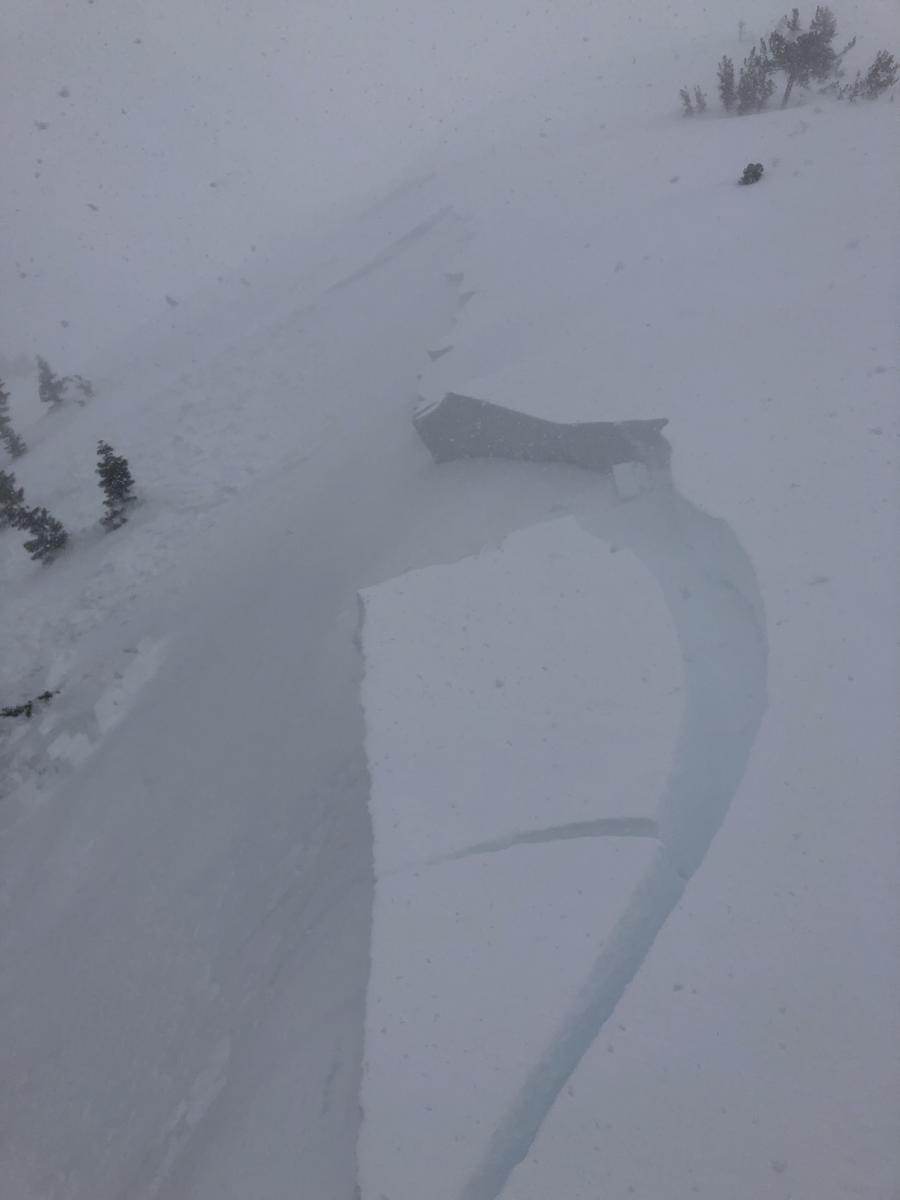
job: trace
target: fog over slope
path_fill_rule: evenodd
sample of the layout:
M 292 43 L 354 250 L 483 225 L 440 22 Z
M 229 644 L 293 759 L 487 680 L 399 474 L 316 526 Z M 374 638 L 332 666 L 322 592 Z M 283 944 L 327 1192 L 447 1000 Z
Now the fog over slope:
M 17 528 L 0 527 L 0 704 L 54 693 L 32 716 L 0 721 L 0 1196 L 14 1200 L 582 1200 L 706 1196 L 713 1200 L 894 1200 L 898 1185 L 900 991 L 896 710 L 900 707 L 898 325 L 898 103 L 844 104 L 796 89 L 788 110 L 725 119 L 714 102 L 715 65 L 781 16 L 778 6 L 679 4 L 349 2 L 9 3 L 2 76 L 7 144 L 0 356 L 38 352 L 94 381 L 95 398 L 47 411 L 28 367 L 9 378 L 11 417 L 29 452 L 0 466 L 66 524 L 70 545 L 49 567 L 30 561 Z M 129 457 L 140 500 L 121 529 L 104 533 L 94 463 L 99 437 Z M 870 0 L 840 7 L 841 33 L 859 35 L 851 71 L 893 40 L 894 3 Z M 702 83 L 712 109 L 684 121 L 677 89 Z M 736 186 L 745 163 L 764 162 L 760 184 Z
M 697 0 L 636 6 L 565 0 L 533 5 L 456 0 L 448 5 L 358 0 L 261 0 L 251 5 L 230 0 L 164 0 L 151 6 L 136 0 L 7 0 L 1 49 L 5 184 L 0 206 L 4 235 L 0 253 L 0 321 L 5 351 L 59 353 L 78 363 L 134 325 L 164 311 L 164 295 L 178 297 L 235 270 L 277 234 L 318 236 L 336 201 L 355 200 L 379 188 L 428 145 L 455 146 L 460 129 L 475 118 L 488 131 L 497 100 L 528 98 L 540 81 L 582 70 L 601 76 L 608 66 L 633 60 L 639 96 L 659 115 L 677 104 L 646 62 L 647 52 L 666 46 L 671 61 L 688 52 L 692 38 L 711 38 L 710 79 L 720 39 L 732 37 L 741 17 L 752 35 L 782 14 L 776 3 L 706 5 Z M 892 0 L 848 0 L 839 12 L 844 29 L 866 27 L 868 45 L 882 44 L 896 16 Z M 598 110 L 612 97 L 597 89 Z

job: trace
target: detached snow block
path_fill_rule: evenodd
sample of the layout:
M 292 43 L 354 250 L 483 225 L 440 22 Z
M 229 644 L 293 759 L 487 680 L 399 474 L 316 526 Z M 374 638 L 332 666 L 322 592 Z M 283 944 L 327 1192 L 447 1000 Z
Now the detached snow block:
M 615 465 L 636 462 L 657 466 L 667 466 L 672 448 L 660 432 L 668 422 L 665 418 L 614 422 L 559 423 L 532 416 L 475 398 L 448 392 L 441 401 L 418 412 L 413 419 L 416 430 L 437 463 L 470 458 L 489 458 L 541 462 L 559 462 L 598 472 L 610 472 Z

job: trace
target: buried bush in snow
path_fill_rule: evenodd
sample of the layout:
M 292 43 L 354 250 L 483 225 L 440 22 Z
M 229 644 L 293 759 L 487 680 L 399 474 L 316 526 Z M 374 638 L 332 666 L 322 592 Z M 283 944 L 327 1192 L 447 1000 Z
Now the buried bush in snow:
M 762 163 L 748 163 L 743 172 L 739 182 L 740 184 L 745 185 L 752 184 L 759 181 L 765 171 Z
M 59 694 L 58 690 L 54 691 L 47 690 L 33 699 L 17 705 L 5 706 L 0 709 L 0 718 L 12 718 L 24 716 L 28 719 L 32 717 L 34 709 L 37 704 L 47 704 L 54 696 Z

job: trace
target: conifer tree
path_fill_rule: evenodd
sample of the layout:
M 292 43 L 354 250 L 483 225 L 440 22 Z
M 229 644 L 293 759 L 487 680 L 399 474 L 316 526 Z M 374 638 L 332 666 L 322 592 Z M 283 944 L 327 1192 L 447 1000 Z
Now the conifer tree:
M 0 440 L 5 446 L 11 457 L 15 459 L 22 456 L 26 452 L 27 447 L 24 441 L 12 427 L 9 409 L 9 394 L 6 390 L 2 380 L 0 380 Z
M 679 92 L 683 110 L 682 115 L 688 117 L 695 115 L 695 112 L 692 97 L 687 87 L 682 87 Z
M 842 57 L 855 45 L 855 37 L 839 54 L 832 45 L 837 33 L 837 21 L 831 9 L 820 5 L 816 9 L 808 29 L 803 29 L 798 8 L 793 8 L 791 14 L 783 19 L 769 37 L 768 47 L 774 67 L 785 73 L 786 81 L 781 107 L 786 107 L 795 83 L 805 87 L 813 80 L 821 82 L 837 75 Z
M 762 112 L 774 90 L 774 82 L 772 78 L 773 64 L 767 53 L 765 43 L 761 41 L 759 49 L 753 48 L 741 67 L 737 89 L 737 112 L 742 115 L 753 112 Z
M 117 529 L 127 521 L 126 509 L 137 501 L 133 493 L 134 482 L 127 459 L 123 456 L 117 455 L 109 444 L 101 440 L 97 446 L 98 462 L 96 469 L 105 498 L 104 502 L 106 513 L 101 522 L 109 530 Z
M 698 84 L 694 89 L 694 100 L 697 113 L 701 114 L 705 112 L 708 106 L 707 97 L 705 93 Z
M 894 86 L 900 76 L 900 66 L 892 54 L 885 50 L 880 50 L 864 76 L 858 71 L 854 83 L 839 90 L 840 98 L 848 98 L 851 102 L 861 97 L 874 100 L 890 87 Z
M 67 544 L 68 535 L 61 522 L 54 518 L 43 506 L 30 509 L 23 506 L 12 510 L 10 524 L 31 534 L 31 539 L 24 541 L 24 547 L 34 561 L 42 561 L 45 565 L 52 562 Z
M 720 98 L 726 111 L 730 112 L 734 109 L 736 101 L 736 89 L 734 63 L 730 57 L 724 55 L 718 66 L 718 85 Z
M 24 495 L 22 487 L 17 487 L 15 477 L 12 472 L 0 471 L 0 530 L 14 524 L 13 514 L 24 505 Z
M 50 563 L 68 542 L 68 535 L 62 524 L 43 507 L 30 508 L 25 505 L 23 489 L 17 486 L 13 473 L 0 470 L 0 529 L 9 526 L 28 532 L 33 536 L 23 544 L 34 560 Z
M 45 358 L 38 356 L 36 360 L 39 372 L 38 388 L 40 400 L 52 408 L 59 408 L 65 399 L 65 387 L 67 380 L 54 374 Z

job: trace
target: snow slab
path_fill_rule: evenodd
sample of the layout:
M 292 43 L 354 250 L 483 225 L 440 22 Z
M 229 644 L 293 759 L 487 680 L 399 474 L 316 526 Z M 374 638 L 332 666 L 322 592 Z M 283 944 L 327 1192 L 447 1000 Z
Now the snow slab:
M 456 1200 L 489 1149 L 492 1132 L 555 1036 L 562 1017 L 577 1003 L 592 966 L 615 931 L 625 905 L 646 876 L 654 874 L 663 851 L 654 840 L 585 838 L 576 842 L 521 846 L 494 855 L 479 855 L 381 879 L 377 884 L 362 1096 L 363 1118 L 359 1155 L 362 1200 L 421 1200 L 423 1165 L 427 1163 L 429 1200 Z
M 656 837 L 656 807 L 670 767 L 682 702 L 681 664 L 670 617 L 655 579 L 631 552 L 615 550 L 569 517 L 532 526 L 475 556 L 409 573 L 363 591 L 364 708 L 375 846 L 376 891 L 367 1014 L 360 1171 L 364 1199 L 411 1200 L 421 1194 L 423 1162 L 429 1163 L 429 1195 L 450 1200 L 510 1153 L 494 1136 L 511 1106 L 525 1110 L 517 1128 L 529 1128 L 533 1073 L 556 1075 L 560 1043 L 579 1039 L 580 1015 L 603 1005 L 640 958 L 630 953 L 659 898 L 682 887 Z M 611 970 L 602 954 L 610 940 L 626 949 Z
M 496 849 L 544 830 L 569 828 L 578 837 L 582 825 L 600 822 L 604 832 L 652 832 L 656 805 L 671 760 L 681 702 L 681 666 L 670 617 L 654 578 L 629 551 L 617 553 L 567 517 L 511 535 L 501 546 L 451 565 L 418 570 L 364 591 L 366 672 L 363 685 L 377 874 L 477 848 Z

